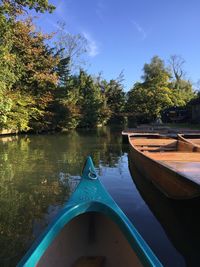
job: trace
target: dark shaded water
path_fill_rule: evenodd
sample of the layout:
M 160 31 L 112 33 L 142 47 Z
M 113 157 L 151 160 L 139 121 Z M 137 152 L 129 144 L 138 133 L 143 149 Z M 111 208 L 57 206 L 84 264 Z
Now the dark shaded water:
M 66 134 L 45 135 L 35 136 L 6 137 L 0 138 L 0 266 L 15 266 L 33 242 L 62 207 L 78 183 L 86 156 L 91 155 L 93 158 L 102 182 L 115 200 L 130 219 L 158 257 L 165 266 L 200 266 L 200 216 L 199 211 L 200 201 L 178 202 L 170 201 L 163 196 L 149 183 L 137 173 L 132 164 L 128 165 L 128 146 L 121 144 L 121 130 L 100 129 L 96 131 L 83 131 Z

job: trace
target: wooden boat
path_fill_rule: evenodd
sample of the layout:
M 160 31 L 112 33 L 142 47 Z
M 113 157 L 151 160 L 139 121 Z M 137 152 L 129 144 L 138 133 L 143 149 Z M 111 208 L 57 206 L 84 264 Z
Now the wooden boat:
M 200 153 L 198 153 L 195 145 L 164 136 L 146 135 L 138 135 L 129 136 L 130 152 L 131 157 L 139 171 L 147 178 L 151 180 L 160 191 L 170 198 L 175 199 L 188 199 L 200 196 Z
M 178 134 L 178 139 L 181 141 L 189 143 L 195 146 L 197 151 L 200 152 L 200 134 Z
M 162 266 L 162 265 L 145 242 L 126 216 L 106 191 L 97 176 L 92 160 L 88 156 L 83 172 L 81 181 L 76 190 L 62 211 L 48 228 L 41 238 L 35 243 L 18 265 L 19 266 L 35 266 L 39 267 L 44 266 L 54 266 L 58 267 L 62 266 L 77 267 L 96 267 L 107 266 L 112 267 L 116 266 L 120 267 L 145 266 Z
M 195 210 L 198 210 L 200 205 L 200 198 L 183 201 L 179 201 L 173 200 L 168 198 L 163 194 L 147 179 L 140 174 L 129 156 L 129 169 L 133 180 L 140 194 L 147 205 L 164 230 L 164 231 L 174 248 L 179 252 L 176 257 L 176 251 L 174 256 L 172 249 L 171 251 L 170 246 L 167 250 L 163 242 L 165 242 L 159 234 L 159 232 L 156 234 L 160 236 L 161 242 L 166 250 L 165 253 L 161 253 L 162 255 L 162 261 L 164 266 L 200 266 L 199 248 L 200 226 L 200 214 Z M 182 261 L 182 257 L 184 258 L 185 264 Z M 155 229 L 151 229 L 151 231 L 155 231 Z M 181 257 L 179 258 L 179 253 Z

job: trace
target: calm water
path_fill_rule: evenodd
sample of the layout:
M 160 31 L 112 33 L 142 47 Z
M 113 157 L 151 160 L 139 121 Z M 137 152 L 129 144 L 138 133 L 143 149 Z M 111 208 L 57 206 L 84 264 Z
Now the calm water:
M 15 266 L 33 242 L 62 207 L 79 182 L 82 169 L 86 156 L 90 154 L 93 158 L 102 182 L 115 200 L 127 215 L 164 265 L 165 266 L 200 266 L 200 215 L 199 210 L 200 200 L 179 203 L 167 200 L 150 184 L 143 178 L 139 176 L 131 163 L 129 170 L 128 146 L 121 144 L 121 134 L 120 130 L 100 129 L 96 131 L 82 131 L 69 134 L 42 135 L 36 136 L 4 137 L 0 139 L 0 266 Z

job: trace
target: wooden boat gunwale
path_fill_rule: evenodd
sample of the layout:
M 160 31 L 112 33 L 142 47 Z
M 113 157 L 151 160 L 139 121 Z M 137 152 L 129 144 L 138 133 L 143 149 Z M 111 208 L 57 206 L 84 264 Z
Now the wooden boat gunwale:
M 177 137 L 178 135 L 178 140 L 182 141 L 186 143 L 192 144 L 193 145 L 197 148 L 200 148 L 200 145 L 195 143 L 191 141 L 192 138 L 193 140 L 193 138 L 198 136 L 199 138 L 196 139 L 200 139 L 200 134 L 195 133 L 193 134 L 178 134 Z M 188 140 L 186 136 L 191 137 L 189 138 L 190 140 Z
M 34 244 L 17 266 L 36 266 L 39 261 L 44 253 L 50 245 L 55 238 L 63 228 L 66 224 L 79 215 L 90 212 L 98 212 L 104 214 L 115 222 L 121 230 L 125 237 L 136 254 L 144 266 L 156 266 L 160 267 L 162 265 L 152 251 L 126 216 L 112 198 L 107 192 L 97 177 L 97 179 L 90 179 L 88 174 L 92 168 L 92 173 L 96 175 L 96 172 L 91 158 L 88 156 L 83 172 L 81 181 L 74 192 L 64 208 L 56 217 L 46 230 Z
M 131 134 L 133 135 L 129 135 L 129 143 L 131 147 L 131 149 L 135 151 L 141 157 L 145 158 L 145 160 L 150 162 L 157 166 L 158 168 L 162 168 L 162 166 L 167 173 L 171 173 L 174 176 L 180 181 L 184 181 L 186 184 L 195 185 L 197 184 L 192 179 L 171 166 L 160 160 L 160 161 L 153 158 L 144 153 L 140 150 L 132 143 L 131 138 L 134 137 L 141 137 L 139 138 L 148 137 L 149 139 L 150 135 L 144 136 L 146 135 L 135 134 Z M 175 198 L 170 196 L 167 191 L 164 190 L 164 188 L 160 187 L 160 185 L 151 179 L 151 180 L 157 188 L 161 191 L 169 198 L 179 199 L 179 197 Z M 176 142 L 176 139 L 171 137 L 166 137 L 162 135 L 158 135 L 158 137 L 175 140 Z M 159 150 L 155 151 L 148 152 L 150 153 L 152 152 L 155 153 L 159 153 Z M 196 197 L 200 195 L 200 193 L 199 192 L 196 196 Z M 178 140 L 180 141 L 178 142 L 184 142 L 182 141 Z M 200 185 L 200 180 L 198 183 Z M 153 134 L 152 137 L 155 137 Z M 168 152 L 164 152 L 162 153 L 166 153 Z M 195 146 L 193 143 L 192 146 L 193 144 L 195 148 Z

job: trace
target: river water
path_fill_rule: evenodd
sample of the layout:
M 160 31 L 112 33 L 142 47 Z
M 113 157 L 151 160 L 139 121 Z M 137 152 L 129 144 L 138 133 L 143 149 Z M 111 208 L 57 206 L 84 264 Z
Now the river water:
M 81 171 L 87 156 L 91 155 L 93 159 L 98 173 L 102 182 L 114 199 L 129 218 L 160 260 L 164 266 L 200 266 L 200 215 L 199 211 L 200 201 L 171 201 L 167 199 L 145 179 L 138 174 L 134 167 L 134 162 L 129 162 L 128 151 L 128 145 L 122 145 L 121 133 L 119 129 L 102 128 L 94 131 L 82 131 L 65 134 L 33 135 L 13 137 L 1 137 L 0 142 L 0 266 L 15 266 L 34 241 L 52 220 L 57 213 L 62 207 L 76 187 L 80 180 Z

